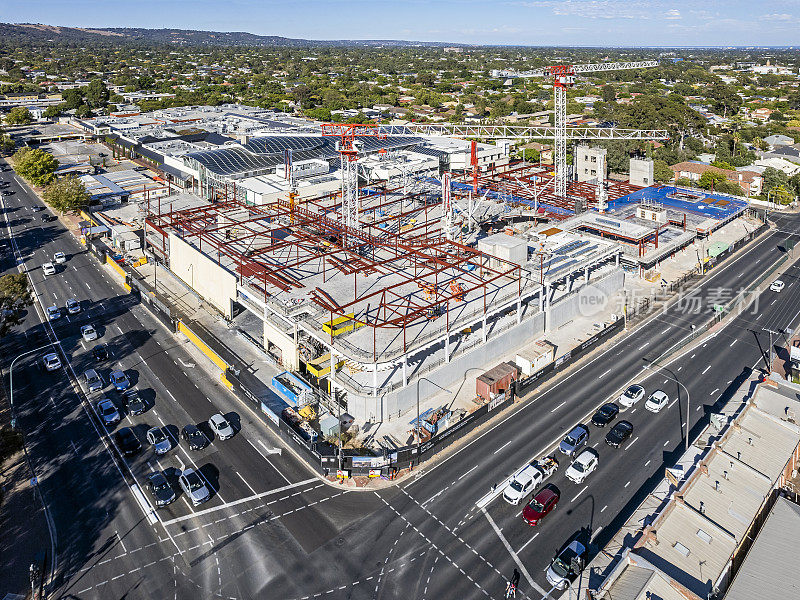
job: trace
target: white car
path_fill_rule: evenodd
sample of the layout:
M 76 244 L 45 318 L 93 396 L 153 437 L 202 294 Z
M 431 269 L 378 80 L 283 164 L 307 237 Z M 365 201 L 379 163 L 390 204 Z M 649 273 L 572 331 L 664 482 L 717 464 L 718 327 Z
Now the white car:
M 67 262 L 66 255 L 62 252 L 56 252 L 53 257 L 53 261 L 58 264 L 63 264 Z
M 47 371 L 53 371 L 58 369 L 62 367 L 60 359 L 56 353 L 48 353 L 43 358 L 43 362 L 45 367 Z
M 61 311 L 59 307 L 54 305 L 46 308 L 46 313 L 47 311 L 48 320 L 52 321 L 58 319 L 61 315 Z
M 186 468 L 181 474 L 179 478 L 179 484 L 183 491 L 189 498 L 194 506 L 201 504 L 210 498 L 210 493 L 204 481 L 194 469 L 190 468 Z
M 785 286 L 784 282 L 780 280 L 775 280 L 771 285 L 769 289 L 772 291 L 780 293 L 784 288 Z
M 540 470 L 536 466 L 528 465 L 514 476 L 503 492 L 503 498 L 508 502 L 513 505 L 517 504 L 536 488 L 537 485 L 543 480 L 543 476 Z
M 567 469 L 565 473 L 566 477 L 575 483 L 580 484 L 597 468 L 599 462 L 598 457 L 592 450 L 584 450 L 573 462 Z
M 208 423 L 211 429 L 220 440 L 225 440 L 231 438 L 235 433 L 234 429 L 221 413 L 213 414 Z
M 45 262 L 42 266 L 42 270 L 45 276 L 55 275 L 56 274 L 56 270 L 54 264 L 51 262 Z
M 663 390 L 655 390 L 650 396 L 644 404 L 645 409 L 654 413 L 660 412 L 669 402 L 669 397 Z
M 618 399 L 618 403 L 621 407 L 628 408 L 634 405 L 644 397 L 645 393 L 645 389 L 641 385 L 635 384 L 628 387 L 623 394 L 620 395 Z
M 96 329 L 91 325 L 85 325 L 80 328 L 82 338 L 84 341 L 89 342 L 98 339 L 98 335 Z

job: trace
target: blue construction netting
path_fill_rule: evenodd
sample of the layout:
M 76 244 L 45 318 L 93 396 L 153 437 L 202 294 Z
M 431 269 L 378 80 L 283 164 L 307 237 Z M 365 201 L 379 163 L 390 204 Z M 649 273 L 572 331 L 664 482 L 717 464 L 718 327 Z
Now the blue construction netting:
M 607 203 L 610 212 L 630 204 L 637 204 L 644 200 L 651 200 L 661 203 L 664 207 L 695 214 L 723 221 L 743 211 L 748 207 L 747 201 L 730 196 L 712 193 L 701 190 L 678 188 L 674 186 L 647 187 Z M 677 189 L 678 194 L 689 194 L 700 197 L 695 201 L 685 200 L 671 196 L 675 194 Z

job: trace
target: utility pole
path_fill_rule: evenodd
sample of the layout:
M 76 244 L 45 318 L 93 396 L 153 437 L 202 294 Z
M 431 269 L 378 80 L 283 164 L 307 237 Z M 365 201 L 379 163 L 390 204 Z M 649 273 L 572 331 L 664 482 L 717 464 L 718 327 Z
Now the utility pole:
M 770 335 L 769 349 L 768 356 L 768 372 L 771 373 L 773 360 L 772 358 L 773 350 L 773 335 L 779 335 L 783 331 L 775 331 L 767 328 L 763 328 L 763 331 L 768 332 Z

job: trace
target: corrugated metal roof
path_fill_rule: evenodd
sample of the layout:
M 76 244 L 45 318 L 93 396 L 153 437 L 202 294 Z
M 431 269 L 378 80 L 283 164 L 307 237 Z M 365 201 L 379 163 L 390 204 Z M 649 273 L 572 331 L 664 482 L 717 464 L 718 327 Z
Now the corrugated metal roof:
M 791 598 L 800 598 L 800 554 L 797 550 L 800 546 L 800 506 L 779 497 L 776 503 L 728 591 L 725 600 L 783 600 Z

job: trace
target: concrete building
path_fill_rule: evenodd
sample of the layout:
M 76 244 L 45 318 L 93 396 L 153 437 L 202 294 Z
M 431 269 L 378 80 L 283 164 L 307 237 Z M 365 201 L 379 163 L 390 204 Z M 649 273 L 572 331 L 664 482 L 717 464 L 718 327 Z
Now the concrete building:
M 646 187 L 653 185 L 655 183 L 654 174 L 654 163 L 652 159 L 646 158 L 630 158 L 629 180 L 631 184 Z
M 607 159 L 606 161 L 607 150 L 604 148 L 584 146 L 582 145 L 577 147 L 575 154 L 577 158 L 576 165 L 576 174 L 578 182 L 585 182 L 595 180 L 599 180 L 604 181 L 607 177 Z

